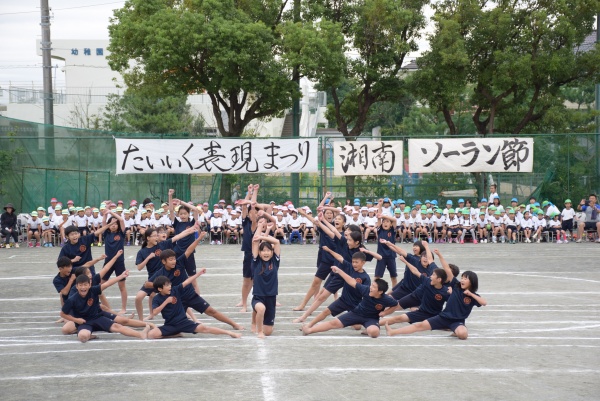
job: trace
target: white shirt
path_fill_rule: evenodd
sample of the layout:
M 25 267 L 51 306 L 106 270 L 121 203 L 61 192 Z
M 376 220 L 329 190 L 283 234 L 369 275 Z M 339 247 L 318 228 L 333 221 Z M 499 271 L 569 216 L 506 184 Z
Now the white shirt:
M 458 227 L 460 223 L 458 218 L 455 214 L 453 217 L 448 216 L 446 220 L 446 222 L 447 226 L 451 228 Z
M 542 227 L 546 227 L 547 225 L 546 221 L 543 217 L 542 219 L 535 217 L 537 218 L 533 219 L 534 223 L 534 226 L 536 230 L 541 226 Z
M 211 228 L 218 228 L 222 227 L 222 221 L 223 221 L 222 217 L 216 218 L 218 217 L 212 217 L 210 221 L 210 224 Z
M 363 219 L 363 224 L 369 227 L 375 227 L 377 224 L 378 218 L 375 216 L 370 217 L 368 216 Z
M 480 216 L 482 215 L 479 215 L 476 220 L 478 226 L 481 228 L 485 227 L 485 226 L 487 223 L 487 217 L 486 215 Z
M 548 227 L 561 227 L 561 222 L 557 220 L 551 219 L 553 220 L 548 221 Z
M 41 224 L 41 219 L 37 218 L 34 221 L 32 217 L 30 217 L 27 221 L 27 223 L 29 227 L 29 229 L 36 231 Z
M 523 218 L 520 223 L 521 228 L 532 228 L 534 225 L 533 218 L 532 220 L 531 217 L 527 219 Z
M 88 225 L 88 219 L 85 215 L 82 217 L 78 215 L 74 215 L 73 218 L 74 221 L 78 228 L 79 227 L 87 227 Z
M 305 225 L 306 228 L 313 228 L 314 226 L 314 225 L 311 220 L 310 220 L 307 218 L 303 218 L 302 220 Z
M 440 215 L 440 217 L 439 217 L 436 215 L 434 215 L 430 220 L 436 227 L 441 228 L 445 222 L 446 221 L 446 217 L 444 215 Z
M 295 219 L 292 217 L 290 218 L 288 223 L 292 229 L 298 229 L 301 225 L 303 223 L 302 218 L 301 216 L 297 216 Z
M 572 208 L 569 209 L 565 208 L 561 213 L 561 214 L 563 221 L 571 220 L 575 217 L 576 213 L 576 211 Z
M 47 225 L 43 223 L 39 225 L 41 226 L 42 231 L 54 228 L 54 224 L 50 221 L 49 220 Z

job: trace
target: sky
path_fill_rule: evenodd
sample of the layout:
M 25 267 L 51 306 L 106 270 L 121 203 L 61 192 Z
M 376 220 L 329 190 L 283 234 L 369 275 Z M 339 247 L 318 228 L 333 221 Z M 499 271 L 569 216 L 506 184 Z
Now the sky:
M 42 58 L 36 53 L 36 40 L 41 39 L 40 13 L 40 0 L 0 0 L 0 67 L 0 87 L 6 86 L 10 83 L 18 85 L 42 85 Z M 112 10 L 121 7 L 126 1 L 104 0 L 49 0 L 51 11 L 51 39 L 103 39 L 108 40 L 108 30 L 109 20 L 113 14 Z M 55 88 L 64 86 L 64 74 L 59 71 L 64 62 L 52 59 L 52 64 L 60 67 L 55 69 L 56 78 L 53 84 Z M 419 45 L 422 50 L 426 45 L 426 41 L 423 37 Z M 406 63 L 416 57 L 417 53 L 407 58 Z M 431 11 L 427 10 L 426 14 L 431 15 Z

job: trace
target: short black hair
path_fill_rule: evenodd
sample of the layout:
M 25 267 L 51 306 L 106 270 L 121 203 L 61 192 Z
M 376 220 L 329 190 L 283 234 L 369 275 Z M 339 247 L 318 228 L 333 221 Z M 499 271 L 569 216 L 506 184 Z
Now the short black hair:
M 64 231 L 65 236 L 68 236 L 70 233 L 75 232 L 79 232 L 78 227 L 74 226 L 68 226 Z
M 363 261 L 366 261 L 366 255 L 362 252 L 358 251 L 360 252 L 357 252 L 352 255 L 352 259 L 354 260 L 355 259 Z
M 345 228 L 353 232 L 361 232 L 361 230 L 359 226 L 354 224 L 350 224 Z
M 72 262 L 71 261 L 68 257 L 64 256 L 62 256 L 58 258 L 57 263 L 57 267 L 59 268 L 72 266 Z
M 89 268 L 84 266 L 79 266 L 75 268 L 74 268 L 72 272 L 73 275 L 75 275 L 75 277 L 79 277 L 81 275 L 86 275 L 87 277 L 87 273 L 89 270 Z
M 444 269 L 440 268 L 435 268 L 437 269 L 434 269 L 433 273 L 435 273 L 437 277 L 441 278 L 441 282 L 444 283 L 447 281 L 447 274 Z
M 376 279 L 375 278 L 375 283 L 376 283 L 378 287 L 378 291 L 380 291 L 384 294 L 387 292 L 389 287 L 387 282 L 384 280 L 380 278 Z
M 164 261 L 171 257 L 176 257 L 176 253 L 172 250 L 170 249 L 166 249 L 161 252 L 160 257 L 161 261 Z
M 359 231 L 351 231 L 349 234 L 349 236 L 353 241 L 361 243 L 361 241 L 363 237 L 361 232 Z
M 153 286 L 156 291 L 159 291 L 159 289 L 164 287 L 166 284 L 170 283 L 170 280 L 165 276 L 158 276 L 153 282 Z
M 178 211 L 184 210 L 188 212 L 189 215 L 190 211 L 190 208 L 187 206 L 182 204 L 182 206 L 181 204 L 177 212 L 178 213 L 180 212 Z
M 454 277 L 458 277 L 460 273 L 460 270 L 458 266 L 454 264 L 449 264 L 449 267 L 452 272 L 452 273 Z
M 83 274 L 77 276 L 76 280 L 76 284 L 90 283 L 90 279 L 87 275 Z

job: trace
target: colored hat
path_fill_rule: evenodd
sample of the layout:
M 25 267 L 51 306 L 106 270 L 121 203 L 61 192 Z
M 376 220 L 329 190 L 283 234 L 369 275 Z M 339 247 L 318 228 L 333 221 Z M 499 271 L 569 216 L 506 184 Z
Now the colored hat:
M 452 208 L 451 207 L 448 211 L 449 214 L 454 214 L 455 212 L 456 211 Z
M 373 202 L 369 200 L 368 201 L 367 199 L 366 204 L 372 204 Z
M 485 212 L 484 211 L 480 211 L 479 215 L 485 215 Z
M 463 208 L 462 213 L 465 214 L 470 214 L 470 209 L 468 208 Z
M 279 217 L 279 215 L 283 216 L 283 213 L 280 211 L 281 212 L 277 212 L 276 216 L 277 214 Z
M 62 210 L 62 215 L 68 215 L 69 213 L 70 212 L 66 209 L 64 210 Z
M 426 205 L 422 205 L 421 208 L 421 210 L 427 210 L 427 209 Z
M 492 197 L 492 201 L 494 199 L 500 199 L 499 195 L 493 195 Z
M 130 213 L 130 210 L 128 209 L 123 209 L 123 213 L 125 214 Z
M 427 214 L 426 210 L 421 210 L 421 212 L 420 213 L 424 215 L 425 214 Z
M 420 205 L 422 205 L 422 203 L 418 200 L 417 199 L 414 203 L 415 206 Z
M 517 202 L 518 204 L 518 199 L 517 198 L 513 198 L 512 197 L 511 202 Z
M 14 212 L 15 209 L 14 205 L 11 203 L 7 203 L 5 207 L 4 206 L 4 210 L 7 210 L 8 208 L 12 208 Z
M 542 215 L 545 213 L 541 210 L 537 210 L 537 215 Z
M 407 206 L 406 208 L 405 206 L 404 213 L 409 213 L 411 212 L 411 208 Z
M 394 211 L 395 214 L 401 214 L 402 212 L 402 210 L 400 208 L 396 208 Z
M 549 205 L 551 203 L 548 201 L 543 201 L 542 203 L 542 207 L 545 207 Z
M 527 207 L 523 204 L 519 205 L 519 208 L 525 208 Z
M 427 214 L 433 214 L 433 210 L 430 208 L 428 209 L 427 210 Z
M 514 209 L 510 208 L 507 208 L 507 212 L 510 214 L 515 214 L 515 213 Z
M 453 201 L 451 200 L 449 200 L 445 203 L 448 205 L 453 205 Z
M 74 204 L 73 200 L 68 200 L 67 205 L 72 204 Z
M 565 204 L 570 203 L 572 203 L 570 199 L 566 199 L 564 202 Z
M 427 203 L 431 203 L 430 200 L 425 200 L 426 205 Z
M 385 199 L 384 197 L 383 203 L 390 203 L 390 199 L 386 197 Z
M 360 199 L 359 198 L 355 198 L 354 201 L 355 202 L 359 202 L 360 204 Z
M 50 202 L 52 203 L 53 202 L 58 202 L 56 198 L 51 198 Z
M 458 203 L 464 203 L 464 199 L 463 198 L 459 198 Z
M 55 212 L 57 210 L 62 210 L 62 207 L 59 205 L 58 204 L 55 208 Z
M 331 204 L 330 203 L 330 199 L 326 199 L 325 201 L 325 205 Z
M 455 212 L 457 213 L 461 213 L 461 214 L 463 213 L 463 209 L 461 208 L 456 208 Z
M 355 201 L 354 204 L 354 206 L 360 206 L 360 202 L 359 201 Z
M 482 197 L 481 202 L 487 202 L 488 201 L 487 198 L 483 198 Z
M 42 220 L 42 222 L 48 222 L 49 220 L 49 218 L 47 217 L 43 217 Z
M 116 208 L 116 212 L 122 212 L 123 210 L 123 208 L 119 206 L 119 207 Z
M 44 211 L 45 213 L 46 209 L 40 206 L 40 207 L 37 208 L 37 211 Z
M 219 203 L 225 203 L 227 202 L 223 199 L 219 200 Z
M 157 209 L 154 211 L 154 214 L 161 214 L 163 211 L 163 209 L 159 209 L 161 208 Z
M 554 213 L 551 213 L 550 217 L 552 217 L 552 218 L 557 216 L 561 214 L 557 212 L 552 212 Z
M 405 201 L 402 199 L 400 199 L 396 202 L 399 204 L 405 204 Z
M 496 210 L 494 213 L 494 215 L 501 215 L 501 214 L 500 210 Z
M 233 209 L 233 206 L 231 205 L 227 205 L 226 208 L 229 209 Z
M 99 213 L 99 209 L 97 208 L 95 208 L 91 211 L 93 211 L 93 213 Z
M 535 202 L 533 205 L 537 207 L 540 207 L 540 203 L 539 202 Z
M 438 204 L 437 200 L 432 200 L 431 203 L 433 205 L 438 205 Z
M 497 208 L 496 207 L 492 205 L 492 206 L 489 207 L 489 210 L 495 211 Z
M 365 206 L 364 206 L 359 209 L 362 211 L 367 211 L 370 209 Z
M 130 206 L 137 205 L 137 201 L 134 199 L 135 200 L 131 200 L 130 205 Z
M 37 217 L 38 215 L 37 211 L 33 211 L 31 214 L 31 217 Z
M 117 203 L 118 205 L 119 203 L 123 204 L 123 201 L 122 200 L 118 200 Z
M 355 210 L 352 211 L 353 216 L 355 214 L 359 214 L 359 211 Z
M 69 207 L 68 210 L 69 212 L 74 211 L 75 211 L 75 207 Z

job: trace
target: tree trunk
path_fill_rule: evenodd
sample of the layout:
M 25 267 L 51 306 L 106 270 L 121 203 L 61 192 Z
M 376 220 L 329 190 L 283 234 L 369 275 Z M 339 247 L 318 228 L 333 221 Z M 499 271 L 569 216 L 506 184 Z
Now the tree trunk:
M 226 202 L 226 204 L 231 204 L 231 185 L 229 181 L 230 180 L 227 180 L 225 176 L 223 176 L 221 182 L 219 194 L 219 199 L 224 199 Z
M 352 201 L 355 197 L 355 180 L 356 176 L 352 175 L 350 176 L 346 176 L 346 199 L 350 199 Z

